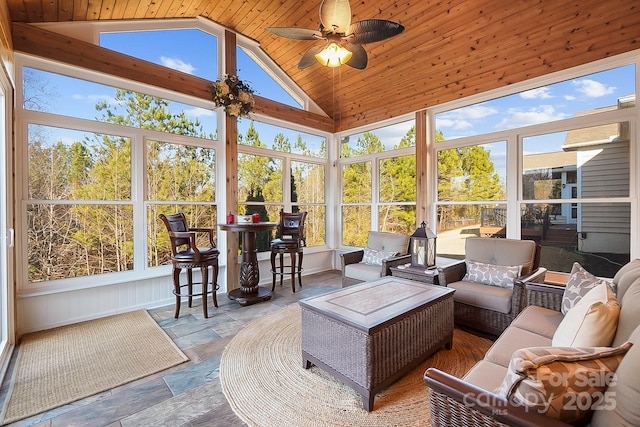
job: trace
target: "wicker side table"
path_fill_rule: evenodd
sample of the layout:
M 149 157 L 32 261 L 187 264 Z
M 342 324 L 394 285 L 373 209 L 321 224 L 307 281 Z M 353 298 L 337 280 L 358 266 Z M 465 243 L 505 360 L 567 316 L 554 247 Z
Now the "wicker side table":
M 436 269 L 426 270 L 423 268 L 417 268 L 409 266 L 401 266 L 397 267 L 392 267 L 390 268 L 392 276 L 435 285 L 440 285 L 439 275 L 439 271 Z
M 315 365 L 351 387 L 362 396 L 363 406 L 366 411 L 372 411 L 376 393 L 392 384 L 428 357 L 443 347 L 451 348 L 453 337 L 453 289 L 423 284 L 399 278 L 388 276 L 381 279 L 352 286 L 299 302 L 302 308 L 302 353 L 303 367 L 307 369 Z

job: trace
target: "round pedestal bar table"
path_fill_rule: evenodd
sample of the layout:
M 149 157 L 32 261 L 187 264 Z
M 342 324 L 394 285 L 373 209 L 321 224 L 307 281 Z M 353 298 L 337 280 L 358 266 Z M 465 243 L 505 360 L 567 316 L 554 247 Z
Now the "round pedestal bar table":
M 258 286 L 259 280 L 259 270 L 257 258 L 256 237 L 256 232 L 269 231 L 275 229 L 279 224 L 275 222 L 261 222 L 259 223 L 218 224 L 221 230 L 241 233 L 242 240 L 242 255 L 240 267 L 239 282 L 240 287 L 232 290 L 228 292 L 228 298 L 232 300 L 236 300 L 240 305 L 244 306 L 271 299 L 272 293 L 270 289 Z

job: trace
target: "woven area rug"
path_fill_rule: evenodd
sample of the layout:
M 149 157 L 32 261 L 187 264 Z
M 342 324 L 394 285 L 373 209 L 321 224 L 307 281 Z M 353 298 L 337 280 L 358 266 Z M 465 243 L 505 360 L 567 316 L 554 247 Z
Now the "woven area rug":
M 220 368 L 220 378 L 223 391 L 233 410 L 248 426 L 430 426 L 428 390 L 423 381 L 424 371 L 431 366 L 460 377 L 481 358 L 491 345 L 492 341 L 455 329 L 453 350 L 440 350 L 403 378 L 376 395 L 373 412 L 365 412 L 360 397 L 356 392 L 316 367 L 306 370 L 302 367 L 301 344 L 301 313 L 298 303 L 284 309 L 266 316 L 254 322 L 238 333 L 227 346 L 223 353 Z
M 25 335 L 19 344 L 16 365 L 13 371 L 12 387 L 6 400 L 1 419 L 4 424 L 25 418 L 149 375 L 184 362 L 187 358 L 146 311 L 141 310 Z

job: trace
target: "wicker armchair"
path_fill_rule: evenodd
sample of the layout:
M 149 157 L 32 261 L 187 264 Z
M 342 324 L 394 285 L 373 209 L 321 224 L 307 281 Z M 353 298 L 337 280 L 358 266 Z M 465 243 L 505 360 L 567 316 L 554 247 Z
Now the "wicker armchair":
M 464 279 L 467 272 L 467 262 L 456 263 L 440 269 L 440 284 L 457 289 L 454 298 L 454 315 L 456 324 L 484 332 L 496 336 L 502 333 L 527 304 L 524 282 L 543 282 L 546 269 L 539 267 L 540 245 L 530 240 L 523 240 L 488 238 L 467 238 L 465 245 L 465 252 L 466 260 L 476 261 L 497 266 L 511 266 L 518 265 L 522 266 L 521 275 L 515 282 L 512 290 L 473 282 Z
M 382 259 L 380 264 L 370 264 L 363 262 L 365 252 L 365 248 L 340 254 L 341 260 L 342 282 L 342 287 L 344 287 L 390 275 L 391 271 L 390 268 L 410 262 L 410 256 L 408 253 L 410 236 L 386 232 L 370 231 L 368 235 L 367 248 L 379 251 L 390 251 L 398 254 L 388 258 Z

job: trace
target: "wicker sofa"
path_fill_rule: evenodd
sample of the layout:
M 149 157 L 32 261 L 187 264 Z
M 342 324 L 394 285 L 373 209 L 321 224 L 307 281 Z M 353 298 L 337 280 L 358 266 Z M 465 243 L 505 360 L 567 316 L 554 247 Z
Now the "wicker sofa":
M 526 290 L 529 305 L 499 337 L 481 360 L 461 379 L 452 376 L 433 368 L 426 370 L 424 380 L 429 389 L 432 427 L 462 425 L 471 426 L 543 426 L 547 427 L 572 425 L 526 406 L 519 400 L 512 401 L 494 393 L 514 365 L 514 360 L 524 351 L 551 346 L 556 332 L 565 316 L 561 312 L 564 291 L 562 287 L 528 283 Z M 604 384 L 605 388 L 601 395 L 610 399 L 604 409 L 589 412 L 590 427 L 627 426 L 640 426 L 640 343 L 640 282 L 640 260 L 634 260 L 621 268 L 612 280 L 613 287 L 617 287 L 616 298 L 620 308 L 617 323 L 612 325 L 613 340 L 610 347 L 598 347 L 607 351 L 627 342 L 636 343 L 615 362 L 620 365 L 611 365 L 616 378 L 613 382 Z M 597 347 L 584 348 L 581 350 L 570 347 L 570 351 L 595 351 Z M 559 375 L 573 371 L 557 369 L 551 372 Z M 596 371 L 604 376 L 605 370 L 599 365 Z M 564 399 L 566 395 L 559 391 L 557 395 Z M 551 347 L 551 351 L 559 351 L 559 347 Z
M 465 261 L 453 264 L 440 269 L 440 284 L 457 290 L 454 295 L 454 314 L 456 325 L 475 329 L 494 336 L 501 334 L 526 305 L 524 290 L 524 282 L 542 282 L 546 269 L 539 266 L 540 246 L 535 241 L 498 238 L 469 237 L 465 242 Z M 499 276 L 509 269 L 517 272 L 518 267 L 522 267 L 515 281 L 511 280 L 509 286 L 492 286 L 481 281 L 481 279 L 486 282 L 494 276 Z M 476 277 L 467 269 L 470 265 L 482 272 L 482 266 L 491 266 L 492 270 Z
M 410 262 L 410 255 L 408 255 L 410 236 L 386 232 L 369 231 L 367 240 L 367 244 L 365 248 L 340 254 L 341 260 L 342 282 L 342 288 L 359 283 L 374 280 L 391 274 L 390 268 Z M 367 254 L 375 254 L 369 260 Z

